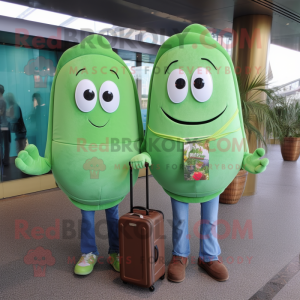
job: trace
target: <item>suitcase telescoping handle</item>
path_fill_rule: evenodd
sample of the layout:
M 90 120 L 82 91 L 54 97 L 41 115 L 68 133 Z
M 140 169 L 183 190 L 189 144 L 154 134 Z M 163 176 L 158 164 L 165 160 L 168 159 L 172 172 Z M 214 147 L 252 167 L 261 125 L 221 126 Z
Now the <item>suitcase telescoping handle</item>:
M 133 184 L 132 171 L 132 167 L 129 161 L 130 171 L 130 212 L 133 213 L 133 209 L 135 208 L 139 209 L 144 210 L 146 211 L 146 215 L 149 215 L 149 189 L 148 184 L 149 186 L 148 177 L 148 171 L 149 165 L 147 162 L 145 163 L 146 171 L 146 209 L 145 207 L 137 206 L 133 207 Z

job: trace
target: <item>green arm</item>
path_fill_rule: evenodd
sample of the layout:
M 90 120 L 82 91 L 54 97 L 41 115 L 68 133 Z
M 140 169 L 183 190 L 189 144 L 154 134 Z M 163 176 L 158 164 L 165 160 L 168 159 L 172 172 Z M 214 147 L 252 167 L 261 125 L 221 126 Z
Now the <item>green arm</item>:
M 38 150 L 36 146 L 32 144 L 30 144 L 23 150 L 19 152 L 18 156 L 15 161 L 15 166 L 23 172 L 30 175 L 41 175 L 47 173 L 51 170 L 51 164 L 49 160 L 40 156 Z
M 261 159 L 260 158 L 265 155 L 265 151 L 263 148 L 259 148 L 255 150 L 253 154 L 249 153 L 245 153 L 244 156 L 242 164 L 242 168 L 247 171 L 253 174 L 262 173 L 266 168 L 269 163 L 269 161 L 267 158 Z
M 152 161 L 150 156 L 147 152 L 143 152 L 133 157 L 130 161 L 131 165 L 133 169 L 141 169 L 145 167 L 145 165 L 146 161 L 149 165 L 150 166 L 152 165 Z

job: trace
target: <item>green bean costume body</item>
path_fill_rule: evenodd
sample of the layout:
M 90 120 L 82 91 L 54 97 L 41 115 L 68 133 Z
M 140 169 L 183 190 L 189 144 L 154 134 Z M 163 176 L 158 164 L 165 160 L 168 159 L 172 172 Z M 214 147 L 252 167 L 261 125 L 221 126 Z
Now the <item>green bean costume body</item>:
M 264 171 L 268 163 L 268 159 L 258 159 L 265 154 L 264 149 L 257 149 L 252 155 L 248 151 L 248 147 L 245 135 L 238 86 L 234 68 L 231 58 L 222 46 L 213 39 L 206 28 L 196 23 L 187 27 L 184 31 L 169 38 L 160 48 L 155 62 L 150 84 L 147 117 L 147 127 L 141 153 L 131 160 L 133 168 L 141 168 L 145 162 L 152 162 L 151 172 L 157 181 L 164 189 L 166 193 L 176 200 L 188 203 L 199 203 L 208 201 L 221 194 L 234 178 L 241 168 L 255 174 Z M 184 142 L 207 141 L 209 145 L 209 180 L 185 180 L 183 167 L 184 155 Z
M 38 149 L 33 145 L 28 145 L 16 158 L 16 166 L 26 174 L 39 175 L 52 171 L 58 185 L 75 205 L 81 209 L 90 211 L 107 209 L 120 203 L 129 191 L 129 176 L 128 163 L 133 154 L 138 154 L 143 136 L 142 120 L 136 87 L 132 75 L 124 62 L 112 49 L 108 41 L 100 35 L 90 35 L 79 44 L 66 51 L 59 60 L 51 91 L 48 131 L 45 157 L 39 156 Z M 134 171 L 134 183 L 137 179 L 138 171 Z

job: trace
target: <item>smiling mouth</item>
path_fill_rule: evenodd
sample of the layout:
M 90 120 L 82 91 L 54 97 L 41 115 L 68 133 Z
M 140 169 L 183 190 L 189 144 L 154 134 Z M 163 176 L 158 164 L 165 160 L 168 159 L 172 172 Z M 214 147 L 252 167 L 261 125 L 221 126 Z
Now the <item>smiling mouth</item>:
M 109 121 L 107 121 L 107 123 L 101 126 L 96 125 L 93 123 L 88 119 L 90 123 L 94 126 L 98 128 L 102 128 L 102 127 L 106 126 Z
M 227 105 L 224 110 L 218 115 L 213 118 L 212 118 L 208 120 L 197 122 L 187 122 L 176 119 L 172 117 L 163 110 L 163 108 L 161 108 L 164 113 L 168 118 L 174 122 L 179 123 L 177 124 L 192 125 L 196 125 L 205 124 L 211 122 L 215 120 L 223 114 L 227 108 Z

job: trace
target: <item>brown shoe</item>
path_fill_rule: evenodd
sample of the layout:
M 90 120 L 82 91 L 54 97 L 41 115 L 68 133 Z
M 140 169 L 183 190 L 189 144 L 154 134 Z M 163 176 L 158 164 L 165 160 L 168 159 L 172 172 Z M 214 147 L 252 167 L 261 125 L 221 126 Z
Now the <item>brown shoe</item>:
M 185 277 L 185 270 L 188 264 L 188 258 L 186 257 L 184 257 L 173 255 L 172 259 L 168 267 L 168 280 L 172 281 L 173 282 L 180 282 L 184 281 Z
M 229 277 L 228 271 L 224 264 L 220 261 L 218 260 L 207 262 L 205 262 L 199 258 L 198 259 L 198 265 L 208 273 L 208 275 L 218 281 L 226 281 Z

